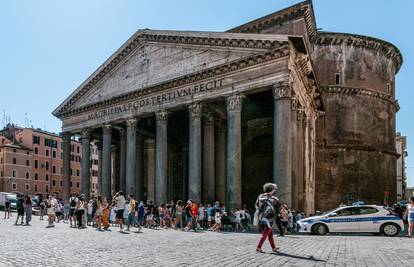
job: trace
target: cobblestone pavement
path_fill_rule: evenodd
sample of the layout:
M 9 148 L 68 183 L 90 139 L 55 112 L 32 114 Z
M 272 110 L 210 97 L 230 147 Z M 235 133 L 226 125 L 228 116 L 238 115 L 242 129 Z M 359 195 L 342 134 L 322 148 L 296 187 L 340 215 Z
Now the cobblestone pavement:
M 276 237 L 277 245 L 281 248 L 279 254 L 257 254 L 254 249 L 259 237 L 259 233 L 220 233 L 206 232 L 198 233 L 169 230 L 156 230 L 144 229 L 142 233 L 136 233 L 124 234 L 117 232 L 115 227 L 112 232 L 99 232 L 90 227 L 82 230 L 70 228 L 68 224 L 60 223 L 54 228 L 49 229 L 45 228 L 47 222 L 34 217 L 32 226 L 14 226 L 12 220 L 4 220 L 0 216 L 0 266 L 183 266 L 414 266 L 414 239 L 409 239 L 405 237 L 396 237 L 392 238 L 367 235 L 330 235 L 324 236 L 292 235 L 284 237 Z M 269 244 L 265 243 L 265 250 L 270 251 Z

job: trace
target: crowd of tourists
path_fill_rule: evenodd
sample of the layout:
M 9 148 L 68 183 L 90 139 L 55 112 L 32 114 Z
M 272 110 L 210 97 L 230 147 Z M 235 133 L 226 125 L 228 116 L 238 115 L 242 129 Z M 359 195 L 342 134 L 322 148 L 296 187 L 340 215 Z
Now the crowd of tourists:
M 83 229 L 88 226 L 92 226 L 101 231 L 109 230 L 111 226 L 119 227 L 119 231 L 129 231 L 133 226 L 139 230 L 143 227 L 148 228 L 174 229 L 188 231 L 210 230 L 219 232 L 223 230 L 239 231 L 243 232 L 250 228 L 251 217 L 246 207 L 236 208 L 235 210 L 227 211 L 225 206 L 218 201 L 212 204 L 199 204 L 191 199 L 185 202 L 181 200 L 162 203 L 157 207 L 152 201 L 145 202 L 136 200 L 133 195 L 125 196 L 121 190 L 110 199 L 99 196 L 86 200 L 85 196 L 73 193 L 67 201 L 59 201 L 53 196 L 49 196 L 49 199 L 45 202 L 44 207 L 40 207 L 41 219 L 42 221 L 44 212 L 45 209 L 48 217 L 48 227 L 54 227 L 54 222 L 60 222 L 69 223 L 71 227 Z

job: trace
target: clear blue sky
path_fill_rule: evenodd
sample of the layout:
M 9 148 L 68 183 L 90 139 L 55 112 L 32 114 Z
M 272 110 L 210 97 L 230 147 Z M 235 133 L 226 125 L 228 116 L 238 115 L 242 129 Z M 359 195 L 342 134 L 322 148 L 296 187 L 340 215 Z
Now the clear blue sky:
M 0 8 L 0 119 L 4 110 L 14 123 L 25 126 L 25 113 L 33 126 L 56 132 L 60 131 L 60 122 L 51 115 L 52 111 L 81 83 L 138 29 L 146 28 L 155 29 L 220 31 L 225 30 L 299 2 L 295 0 L 213 0 L 205 1 L 183 0 L 72 0 L 68 1 L 48 0 L 37 1 L 31 0 L 1 0 Z M 404 57 L 404 63 L 397 76 L 397 95 L 401 108 L 397 116 L 397 130 L 408 136 L 409 150 L 408 173 L 410 185 L 414 185 L 414 149 L 410 142 L 414 140 L 414 124 L 410 118 L 414 113 L 414 105 L 410 102 L 414 95 L 414 45 L 414 33 L 412 20 L 414 7 L 414 1 L 401 0 L 314 0 L 314 6 L 318 27 L 326 31 L 348 32 L 372 36 L 389 41 L 399 47 Z

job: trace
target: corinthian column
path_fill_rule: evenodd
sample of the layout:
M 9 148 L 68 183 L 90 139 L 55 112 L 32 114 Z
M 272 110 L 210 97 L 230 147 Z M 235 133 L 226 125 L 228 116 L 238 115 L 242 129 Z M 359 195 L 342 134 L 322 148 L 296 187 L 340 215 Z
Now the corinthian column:
M 227 145 L 227 205 L 229 210 L 241 207 L 241 160 L 242 160 L 241 153 L 241 117 L 242 101 L 245 96 L 239 95 L 234 95 L 227 98 Z
M 69 199 L 70 191 L 70 177 L 71 147 L 71 134 L 67 132 L 64 132 L 63 135 L 62 139 L 63 159 L 62 157 L 63 163 L 62 184 L 62 198 L 65 200 Z
M 111 193 L 111 144 L 112 130 L 112 126 L 107 124 L 103 126 L 102 150 L 102 187 L 101 192 L 104 197 L 109 197 Z
M 126 164 L 126 193 L 129 194 L 135 194 L 135 185 L 136 167 L 135 169 L 136 163 L 136 128 L 137 120 L 135 119 L 130 119 L 126 121 L 127 125 L 127 129 L 126 140 L 127 144 L 126 149 L 126 159 L 127 157 Z
M 155 202 L 155 144 L 154 139 L 150 138 L 146 138 L 148 139 L 145 139 L 145 143 L 144 147 L 146 151 L 146 161 L 147 167 L 146 166 L 147 187 L 147 200 Z
M 273 180 L 278 186 L 278 192 L 279 198 L 289 206 L 292 204 L 292 175 L 291 170 L 292 166 L 292 152 L 291 131 L 290 127 L 291 119 L 291 88 L 289 84 L 285 83 L 278 83 L 273 86 L 274 106 L 274 121 L 273 125 L 274 129 L 273 136 Z
M 201 112 L 202 108 L 201 103 L 194 103 L 188 107 L 189 113 L 189 170 L 188 195 L 190 199 L 200 202 L 201 200 L 201 142 Z
M 216 200 L 222 202 L 226 201 L 226 191 L 227 193 L 226 186 L 226 125 L 225 121 L 220 121 L 217 128 L 216 153 L 216 175 L 215 173 L 216 181 L 215 186 L 216 196 Z
M 119 177 L 120 183 L 119 181 L 120 189 L 124 192 L 126 192 L 126 160 L 127 162 L 126 155 L 126 133 L 125 129 L 121 129 L 119 130 L 120 138 L 120 143 L 119 148 L 120 146 L 119 153 L 120 153 L 119 160 Z
M 156 116 L 156 162 L 155 193 L 155 201 L 157 205 L 167 202 L 167 159 L 167 133 L 168 115 L 168 111 L 160 111 L 155 114 Z
M 215 135 L 214 118 L 213 113 L 209 112 L 204 116 L 203 121 L 203 140 L 204 138 L 203 147 L 203 183 L 204 193 L 203 197 L 204 203 L 212 203 L 216 200 L 215 191 Z
M 85 195 L 88 200 L 90 196 L 90 131 L 89 129 L 85 129 L 82 133 L 82 160 L 81 165 L 82 169 L 81 186 L 81 193 Z

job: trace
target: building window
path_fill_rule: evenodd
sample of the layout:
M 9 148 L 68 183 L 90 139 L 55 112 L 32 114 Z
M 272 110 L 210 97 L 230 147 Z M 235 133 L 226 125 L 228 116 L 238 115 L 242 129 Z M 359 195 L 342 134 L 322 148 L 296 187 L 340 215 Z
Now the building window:
M 12 183 L 12 190 L 17 190 L 17 184 L 16 183 Z
M 25 190 L 28 191 L 30 190 L 30 185 L 29 184 L 25 184 Z
M 13 164 L 16 164 L 17 161 L 16 158 L 13 158 Z
M 80 172 L 79 169 L 77 170 L 76 171 L 77 176 L 80 176 Z
M 33 143 L 36 144 L 40 144 L 40 137 L 39 136 L 35 136 L 34 134 L 33 139 Z
M 341 83 L 341 78 L 340 73 L 335 73 L 335 83 L 336 85 L 340 85 Z
M 26 152 L 27 155 L 29 155 L 29 152 Z
M 26 179 L 29 179 L 29 172 L 26 172 Z
M 73 154 L 71 156 L 71 161 L 75 161 L 75 158 Z
M 50 192 L 49 191 L 49 186 L 47 185 L 46 184 L 45 189 L 46 193 Z
M 38 154 L 38 149 L 39 148 L 35 147 L 34 152 L 36 154 Z
M 52 166 L 52 171 L 55 175 L 56 171 L 56 166 Z
M 36 184 L 34 184 L 34 191 L 37 192 L 38 192 L 38 185 Z
M 38 180 L 38 173 L 35 173 L 34 175 L 34 179 L 37 180 Z
M 45 176 L 45 180 L 48 181 L 49 179 L 49 177 L 47 173 Z
M 27 166 L 31 165 L 29 164 L 29 160 L 26 160 L 26 166 Z
M 60 185 L 62 188 L 63 184 L 62 180 L 60 180 L 60 181 Z
M 17 171 L 16 170 L 12 170 L 12 177 L 17 177 Z
M 16 153 L 16 149 L 13 149 L 13 152 Z
M 0 164 L 3 164 L 3 158 L 0 159 Z
M 80 186 L 79 182 L 77 182 L 76 185 L 77 188 L 81 187 Z
M 35 169 L 39 168 L 38 167 L 38 160 L 35 160 L 34 165 Z
M 69 174 L 70 175 L 74 174 L 73 173 L 72 169 L 70 169 Z
M 80 152 L 80 148 L 81 147 L 77 146 L 77 151 L 78 155 Z
M 70 181 L 70 187 L 72 187 L 72 181 Z
M 4 173 L 2 169 L 0 172 L 0 177 L 4 177 Z
M 71 148 L 71 152 L 74 152 L 74 145 L 72 143 Z
M 55 158 L 56 158 L 56 151 L 54 151 L 56 150 L 52 151 L 52 157 Z
M 49 170 L 49 162 L 46 162 L 46 170 Z
M 56 180 L 52 180 L 52 186 L 55 187 L 56 185 Z
M 46 149 L 45 153 L 48 158 L 49 155 L 49 151 L 50 150 Z

